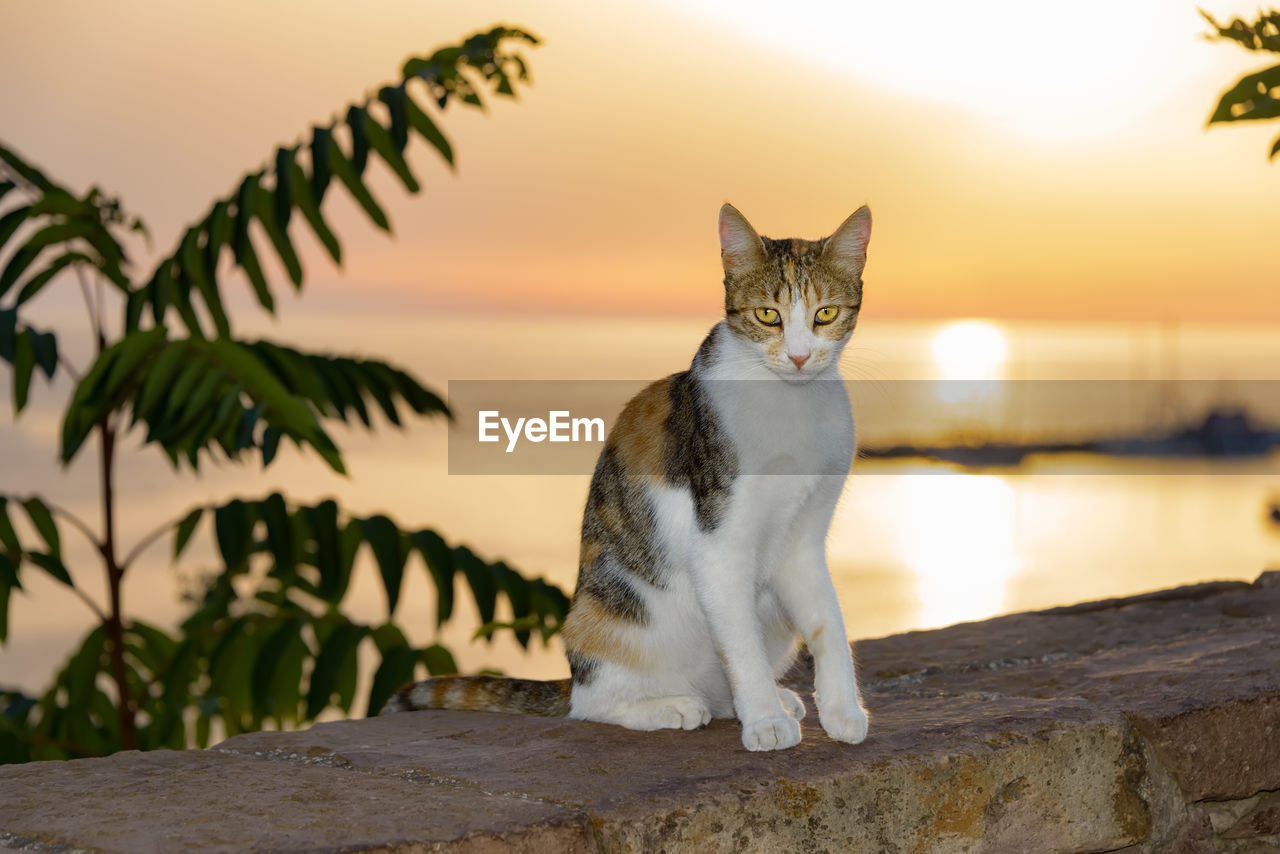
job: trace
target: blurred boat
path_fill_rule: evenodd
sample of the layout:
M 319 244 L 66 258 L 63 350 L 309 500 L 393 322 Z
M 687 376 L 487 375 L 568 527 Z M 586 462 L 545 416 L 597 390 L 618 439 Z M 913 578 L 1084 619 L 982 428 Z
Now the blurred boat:
M 1239 407 L 1213 407 L 1199 422 L 1180 429 L 1143 436 L 1116 436 L 1078 442 L 1050 442 L 1028 443 L 993 442 L 934 446 L 902 445 L 880 448 L 859 448 L 859 458 L 878 459 L 915 457 L 933 459 L 970 467 L 999 466 L 1017 466 L 1030 455 L 1073 453 L 1086 453 L 1112 456 L 1242 458 L 1268 456 L 1280 443 L 1280 430 L 1257 426 L 1246 410 Z M 1280 523 L 1280 504 L 1272 508 L 1272 516 Z

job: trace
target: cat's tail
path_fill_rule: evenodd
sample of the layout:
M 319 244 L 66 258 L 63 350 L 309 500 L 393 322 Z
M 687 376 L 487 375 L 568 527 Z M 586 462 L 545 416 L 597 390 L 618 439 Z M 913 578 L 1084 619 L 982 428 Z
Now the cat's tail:
M 405 711 L 435 709 L 481 711 L 548 717 L 562 717 L 568 715 L 570 702 L 570 680 L 541 681 L 477 675 L 436 677 L 408 685 L 400 689 L 383 707 L 381 714 Z

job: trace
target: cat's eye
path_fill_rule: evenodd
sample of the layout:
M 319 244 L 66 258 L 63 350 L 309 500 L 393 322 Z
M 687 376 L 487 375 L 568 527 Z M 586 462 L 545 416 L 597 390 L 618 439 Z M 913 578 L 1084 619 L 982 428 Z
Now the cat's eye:
M 780 324 L 781 321 L 778 310 L 771 308 L 758 308 L 754 310 L 756 318 L 763 324 L 770 326 L 775 326 Z
M 821 325 L 831 323 L 837 316 L 839 312 L 838 307 L 832 306 L 827 306 L 818 310 L 815 315 L 815 323 Z

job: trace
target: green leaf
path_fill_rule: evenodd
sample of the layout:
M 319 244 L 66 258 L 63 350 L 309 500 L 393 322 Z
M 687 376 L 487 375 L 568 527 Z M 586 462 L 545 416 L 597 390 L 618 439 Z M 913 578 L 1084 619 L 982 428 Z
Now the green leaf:
M 303 273 L 299 259 L 285 230 L 276 217 L 270 194 L 265 190 L 260 188 L 255 194 L 252 202 L 254 214 L 262 225 L 296 288 L 302 285 Z
M 8 498 L 0 494 L 0 549 L 17 559 L 22 553 L 21 546 L 8 514 Z
M 418 657 L 414 650 L 407 646 L 393 646 L 383 651 L 382 660 L 373 678 L 368 701 L 366 715 L 371 716 L 376 715 L 395 691 L 413 680 Z
M 237 191 L 236 198 L 236 213 L 233 232 L 233 252 L 237 263 L 243 263 L 243 258 L 247 248 L 250 244 L 249 228 L 253 217 L 254 199 L 258 195 L 261 173 L 252 173 L 243 179 Z
M 22 589 L 18 573 L 19 567 L 18 558 L 11 556 L 0 550 L 0 590 L 7 591 L 11 589 Z
M 377 226 L 385 231 L 390 232 L 390 223 L 385 214 L 361 180 L 351 163 L 335 141 L 331 137 L 329 147 L 329 165 L 331 172 L 339 178 L 351 194 Z
M 451 617 L 454 603 L 454 575 L 457 569 L 452 551 L 438 534 L 430 530 L 421 530 L 410 534 L 410 539 L 424 559 L 432 578 L 437 594 L 437 606 L 436 627 L 440 627 Z
M 250 349 L 234 341 L 218 340 L 205 344 L 211 356 L 244 386 L 255 402 L 263 406 L 264 418 L 298 441 L 307 441 L 336 472 L 346 473 L 341 459 L 332 441 L 319 425 L 311 411 L 301 399 L 293 395 L 275 378 Z
M 284 578 L 291 578 L 295 573 L 299 556 L 298 545 L 293 536 L 293 525 L 283 496 L 279 493 L 274 493 L 258 504 L 258 512 L 267 529 L 267 541 L 273 557 L 275 565 L 272 574 Z
M 1280 86 L 1280 64 L 1259 72 L 1242 77 L 1232 88 L 1223 93 L 1216 108 L 1209 118 L 1208 123 L 1261 120 L 1280 116 L 1280 99 L 1271 97 L 1269 92 Z M 0 280 L 0 293 L 3 293 L 3 284 Z
M 377 371 L 371 369 L 367 363 L 356 362 L 351 366 L 352 372 L 362 380 L 362 386 L 374 399 L 378 403 L 384 414 L 391 423 L 397 426 L 401 424 L 391 390 Z
M 281 431 L 279 427 L 272 425 L 266 428 L 263 434 L 262 445 L 262 463 L 264 468 L 270 465 L 277 453 L 281 436 Z
M 162 326 L 149 330 L 130 333 L 116 344 L 101 352 L 77 385 L 63 420 L 62 437 L 62 460 L 69 463 L 92 430 L 106 414 L 120 407 L 141 379 L 134 371 L 165 342 L 166 331 Z
M 31 210 L 31 205 L 20 205 L 0 216 L 0 247 L 1 249 L 26 220 Z
M 184 341 L 173 341 L 163 348 L 143 380 L 132 407 L 134 424 L 140 419 L 151 417 L 173 387 L 173 382 L 180 369 L 189 367 L 190 346 Z
M 341 248 L 337 238 L 324 220 L 318 202 L 314 197 L 311 183 L 307 181 L 301 167 L 295 161 L 292 165 L 292 178 L 291 185 L 293 202 L 307 220 L 319 240 L 329 253 L 335 264 L 341 264 Z
M 382 87 L 379 92 L 379 99 L 387 106 L 390 119 L 390 137 L 397 153 L 403 152 L 407 145 L 409 126 L 407 112 L 407 96 L 404 84 Z
M 352 168 L 356 176 L 362 176 L 366 168 L 368 155 L 368 144 L 365 135 L 366 119 L 367 113 L 365 109 L 359 106 L 352 106 L 347 110 L 346 121 L 352 140 L 352 152 L 349 159 Z
M 39 498 L 33 497 L 24 501 L 23 505 L 33 525 L 48 547 L 50 555 L 61 560 L 61 547 L 59 534 L 51 513 L 46 505 Z
M 43 270 L 29 279 L 20 290 L 14 305 L 15 308 L 35 297 L 44 286 L 55 276 L 69 265 L 76 262 L 93 264 L 92 259 L 82 253 L 72 251 L 64 254 L 52 262 Z
M 335 603 L 340 600 L 343 590 L 342 586 L 337 506 L 332 500 L 326 500 L 312 508 L 304 508 L 303 512 L 311 531 L 316 547 L 316 558 L 315 565 L 320 574 L 320 595 L 326 602 Z
M 14 360 L 17 329 L 17 309 L 0 309 L 0 359 L 10 362 Z
M 308 718 L 314 718 L 330 704 L 338 688 L 339 678 L 344 670 L 356 661 L 357 648 L 369 631 L 366 626 L 344 622 L 335 628 L 321 646 L 311 674 L 306 714 Z
M 249 505 L 239 499 L 235 499 L 230 502 L 215 509 L 215 525 L 216 537 L 223 562 L 228 570 L 238 570 L 244 566 L 249 553 L 254 517 L 252 509 Z
M 493 622 L 498 589 L 490 567 L 477 557 L 466 547 L 455 547 L 453 551 L 456 564 L 460 567 L 470 587 L 480 614 L 481 623 Z
M 289 148 L 281 147 L 277 149 L 275 160 L 275 172 L 276 184 L 274 192 L 274 203 L 275 219 L 280 229 L 287 232 L 293 208 L 293 198 L 291 188 L 294 150 Z
M 159 629 L 136 619 L 127 625 L 126 632 L 126 640 L 136 640 L 133 651 L 139 662 L 149 672 L 156 673 L 170 662 L 178 646 L 178 642 Z
M 51 181 L 37 168 L 27 162 L 10 149 L 0 146 L 0 161 L 12 168 L 16 173 L 30 183 L 45 192 L 56 191 L 67 193 L 65 189 Z
M 104 627 L 99 626 L 88 635 L 69 661 L 61 679 L 66 692 L 66 711 L 73 717 L 68 723 L 70 732 L 80 744 L 94 748 L 96 753 L 107 746 L 101 734 L 93 727 L 88 714 L 95 694 L 97 677 L 104 669 L 105 659 L 106 633 Z
M 398 604 L 407 552 L 403 546 L 401 533 L 394 522 L 384 515 L 376 515 L 360 522 L 364 537 L 369 543 L 376 559 L 388 600 L 388 617 L 393 614 Z
M 75 586 L 69 572 L 58 556 L 41 552 L 26 552 L 25 558 L 47 572 L 53 578 L 70 587 Z
M 370 116 L 367 121 L 366 132 L 371 146 L 393 170 L 410 193 L 417 193 L 420 189 L 420 185 L 410 170 L 406 161 L 394 145 L 392 137 L 379 123 Z
M 448 649 L 439 644 L 434 644 L 423 649 L 420 654 L 421 661 L 427 668 L 431 676 L 439 676 L 456 674 L 458 670 L 456 662 Z
M 57 341 L 55 335 L 50 332 L 38 332 L 28 327 L 27 332 L 31 340 L 36 362 L 48 379 L 52 379 L 57 367 L 58 359 Z
M 260 305 L 269 312 L 274 313 L 274 300 L 262 270 L 255 250 L 252 241 L 247 241 L 241 261 L 241 266 L 250 282 Z
M 47 225 L 35 232 L 11 257 L 0 275 L 0 297 L 6 293 L 42 251 L 46 248 L 78 238 L 89 238 L 98 226 L 81 220 Z
M 451 144 L 426 113 L 410 98 L 406 97 L 405 105 L 408 119 L 410 124 L 441 156 L 452 170 L 454 166 L 454 156 Z
M 363 541 L 363 533 L 357 520 L 350 520 L 341 530 L 339 537 L 339 577 L 338 600 L 344 596 L 349 587 L 359 546 Z
M 312 169 L 311 182 L 312 194 L 317 205 L 322 203 L 329 183 L 330 173 L 328 162 L 328 154 L 331 138 L 331 131 L 329 127 L 313 127 L 312 140 L 310 148 Z
M 14 588 L 6 584 L 0 583 L 0 646 L 7 642 L 8 626 L 8 615 L 11 590 Z M 0 554 L 0 565 L 11 562 L 7 558 Z M 3 760 L 4 756 L 0 756 L 0 760 Z
M 25 329 L 17 334 L 14 344 L 13 365 L 13 397 L 15 414 L 20 413 L 27 403 L 35 362 L 35 351 L 30 329 Z
M 297 676 L 293 680 L 293 686 L 289 685 L 289 669 L 286 665 L 290 662 L 292 648 L 304 643 L 300 635 L 305 621 L 299 616 L 283 620 L 268 634 L 259 651 L 253 667 L 252 678 L 253 706 L 257 714 L 280 713 L 282 704 L 292 694 L 296 695 L 298 691 Z
M 171 259 L 166 259 L 158 267 L 145 287 L 151 307 L 153 321 L 158 325 L 163 324 L 165 315 L 172 299 L 174 288 Z
M 204 507 L 196 507 L 187 514 L 178 524 L 175 529 L 173 552 L 173 561 L 177 560 L 184 550 L 204 513 Z

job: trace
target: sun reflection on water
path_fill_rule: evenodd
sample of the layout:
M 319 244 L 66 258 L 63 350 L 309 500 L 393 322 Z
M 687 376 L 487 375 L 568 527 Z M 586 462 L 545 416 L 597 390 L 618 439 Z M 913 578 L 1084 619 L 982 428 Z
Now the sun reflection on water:
M 939 627 L 957 622 L 987 618 L 1004 610 L 1007 583 L 1022 566 L 1016 548 L 1017 527 L 1015 493 L 1002 478 L 988 475 L 939 474 L 914 474 L 903 477 L 900 482 L 905 492 L 901 506 L 906 509 L 898 533 L 901 552 L 913 574 L 920 609 L 915 622 L 921 628 Z

